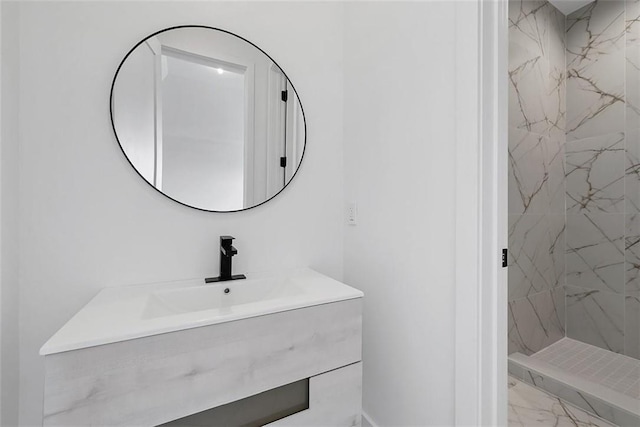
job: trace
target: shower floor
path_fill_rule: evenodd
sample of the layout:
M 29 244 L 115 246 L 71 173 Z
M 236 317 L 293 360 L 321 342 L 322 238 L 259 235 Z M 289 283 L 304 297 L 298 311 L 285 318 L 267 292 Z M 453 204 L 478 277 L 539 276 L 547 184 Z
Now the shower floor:
M 509 355 L 509 370 L 510 374 L 584 409 L 619 426 L 640 426 L 640 360 L 615 353 L 568 338 L 564 338 L 530 356 L 516 353 Z
M 542 361 L 575 375 L 636 399 L 640 399 L 640 360 L 625 356 L 568 338 L 564 338 L 534 354 L 531 358 Z

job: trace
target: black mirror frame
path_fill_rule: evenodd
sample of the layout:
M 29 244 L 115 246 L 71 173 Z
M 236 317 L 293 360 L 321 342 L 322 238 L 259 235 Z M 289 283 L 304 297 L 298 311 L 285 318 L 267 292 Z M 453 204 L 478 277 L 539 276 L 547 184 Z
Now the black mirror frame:
M 307 123 L 303 105 L 296 89 L 292 82 L 284 71 L 272 57 L 259 47 L 250 41 L 240 36 L 229 31 L 218 28 L 202 25 L 180 25 L 163 29 L 155 32 L 149 35 L 134 45 L 123 58 L 116 70 L 111 86 L 109 101 L 110 119 L 114 135 L 122 153 L 131 166 L 144 182 L 156 191 L 165 197 L 181 205 L 204 212 L 227 213 L 241 212 L 261 206 L 273 199 L 283 192 L 296 177 L 304 160 L 307 148 Z M 113 109 L 113 97 L 116 80 L 121 69 L 124 63 L 134 50 L 148 39 L 164 32 L 183 28 L 197 28 L 208 29 L 222 32 L 240 39 L 256 48 L 273 62 L 282 72 L 291 86 L 299 103 L 302 114 L 304 129 L 304 144 L 300 161 L 294 173 L 286 184 L 274 195 L 258 204 L 245 208 L 234 210 L 221 211 L 205 209 L 200 207 L 193 206 L 180 201 L 166 194 L 157 188 L 144 177 L 133 164 L 127 155 L 119 139 L 115 127 Z

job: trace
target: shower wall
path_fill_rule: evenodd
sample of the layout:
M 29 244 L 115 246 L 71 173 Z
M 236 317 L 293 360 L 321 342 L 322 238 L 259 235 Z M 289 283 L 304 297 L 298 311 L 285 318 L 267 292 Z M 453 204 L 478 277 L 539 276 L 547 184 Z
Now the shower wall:
M 564 290 L 565 270 L 565 181 L 564 158 L 566 104 L 565 95 L 565 17 L 548 2 L 512 0 L 509 5 L 509 198 L 509 352 L 533 353 L 565 336 Z
M 620 353 L 640 358 L 640 0 L 598 0 L 565 17 L 546 1 L 511 0 L 509 4 L 509 241 L 509 352 L 533 353 L 565 336 Z
M 640 289 L 640 109 L 640 2 L 617 1 L 596 1 L 566 17 L 567 112 L 566 146 L 566 333 L 569 337 L 613 351 L 639 358 Z

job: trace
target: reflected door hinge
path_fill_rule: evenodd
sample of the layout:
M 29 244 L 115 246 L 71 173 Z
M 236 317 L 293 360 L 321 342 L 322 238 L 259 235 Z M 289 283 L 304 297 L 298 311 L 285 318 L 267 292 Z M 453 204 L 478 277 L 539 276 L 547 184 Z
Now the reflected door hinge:
M 287 158 L 285 157 L 281 157 L 280 160 L 280 167 L 281 167 L 285 168 L 287 165 Z
M 502 258 L 501 263 L 502 261 L 502 267 L 507 267 L 508 265 L 508 249 L 504 248 L 506 249 L 502 249 Z
M 285 90 L 281 92 L 281 99 L 283 102 L 287 102 L 288 100 L 288 92 L 289 91 Z

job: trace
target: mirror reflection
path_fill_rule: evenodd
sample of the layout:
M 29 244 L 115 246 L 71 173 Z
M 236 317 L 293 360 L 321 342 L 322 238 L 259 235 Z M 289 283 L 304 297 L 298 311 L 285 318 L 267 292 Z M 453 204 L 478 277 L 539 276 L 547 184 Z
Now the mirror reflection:
M 111 117 L 118 142 L 131 164 L 148 183 L 167 196 L 185 205 L 208 211 L 236 211 L 256 206 L 274 197 L 290 182 L 299 167 L 305 148 L 305 122 L 301 103 L 287 76 L 271 58 L 253 44 L 231 33 L 207 27 L 185 26 L 161 31 L 138 43 L 123 60 L 114 79 L 111 96 Z

